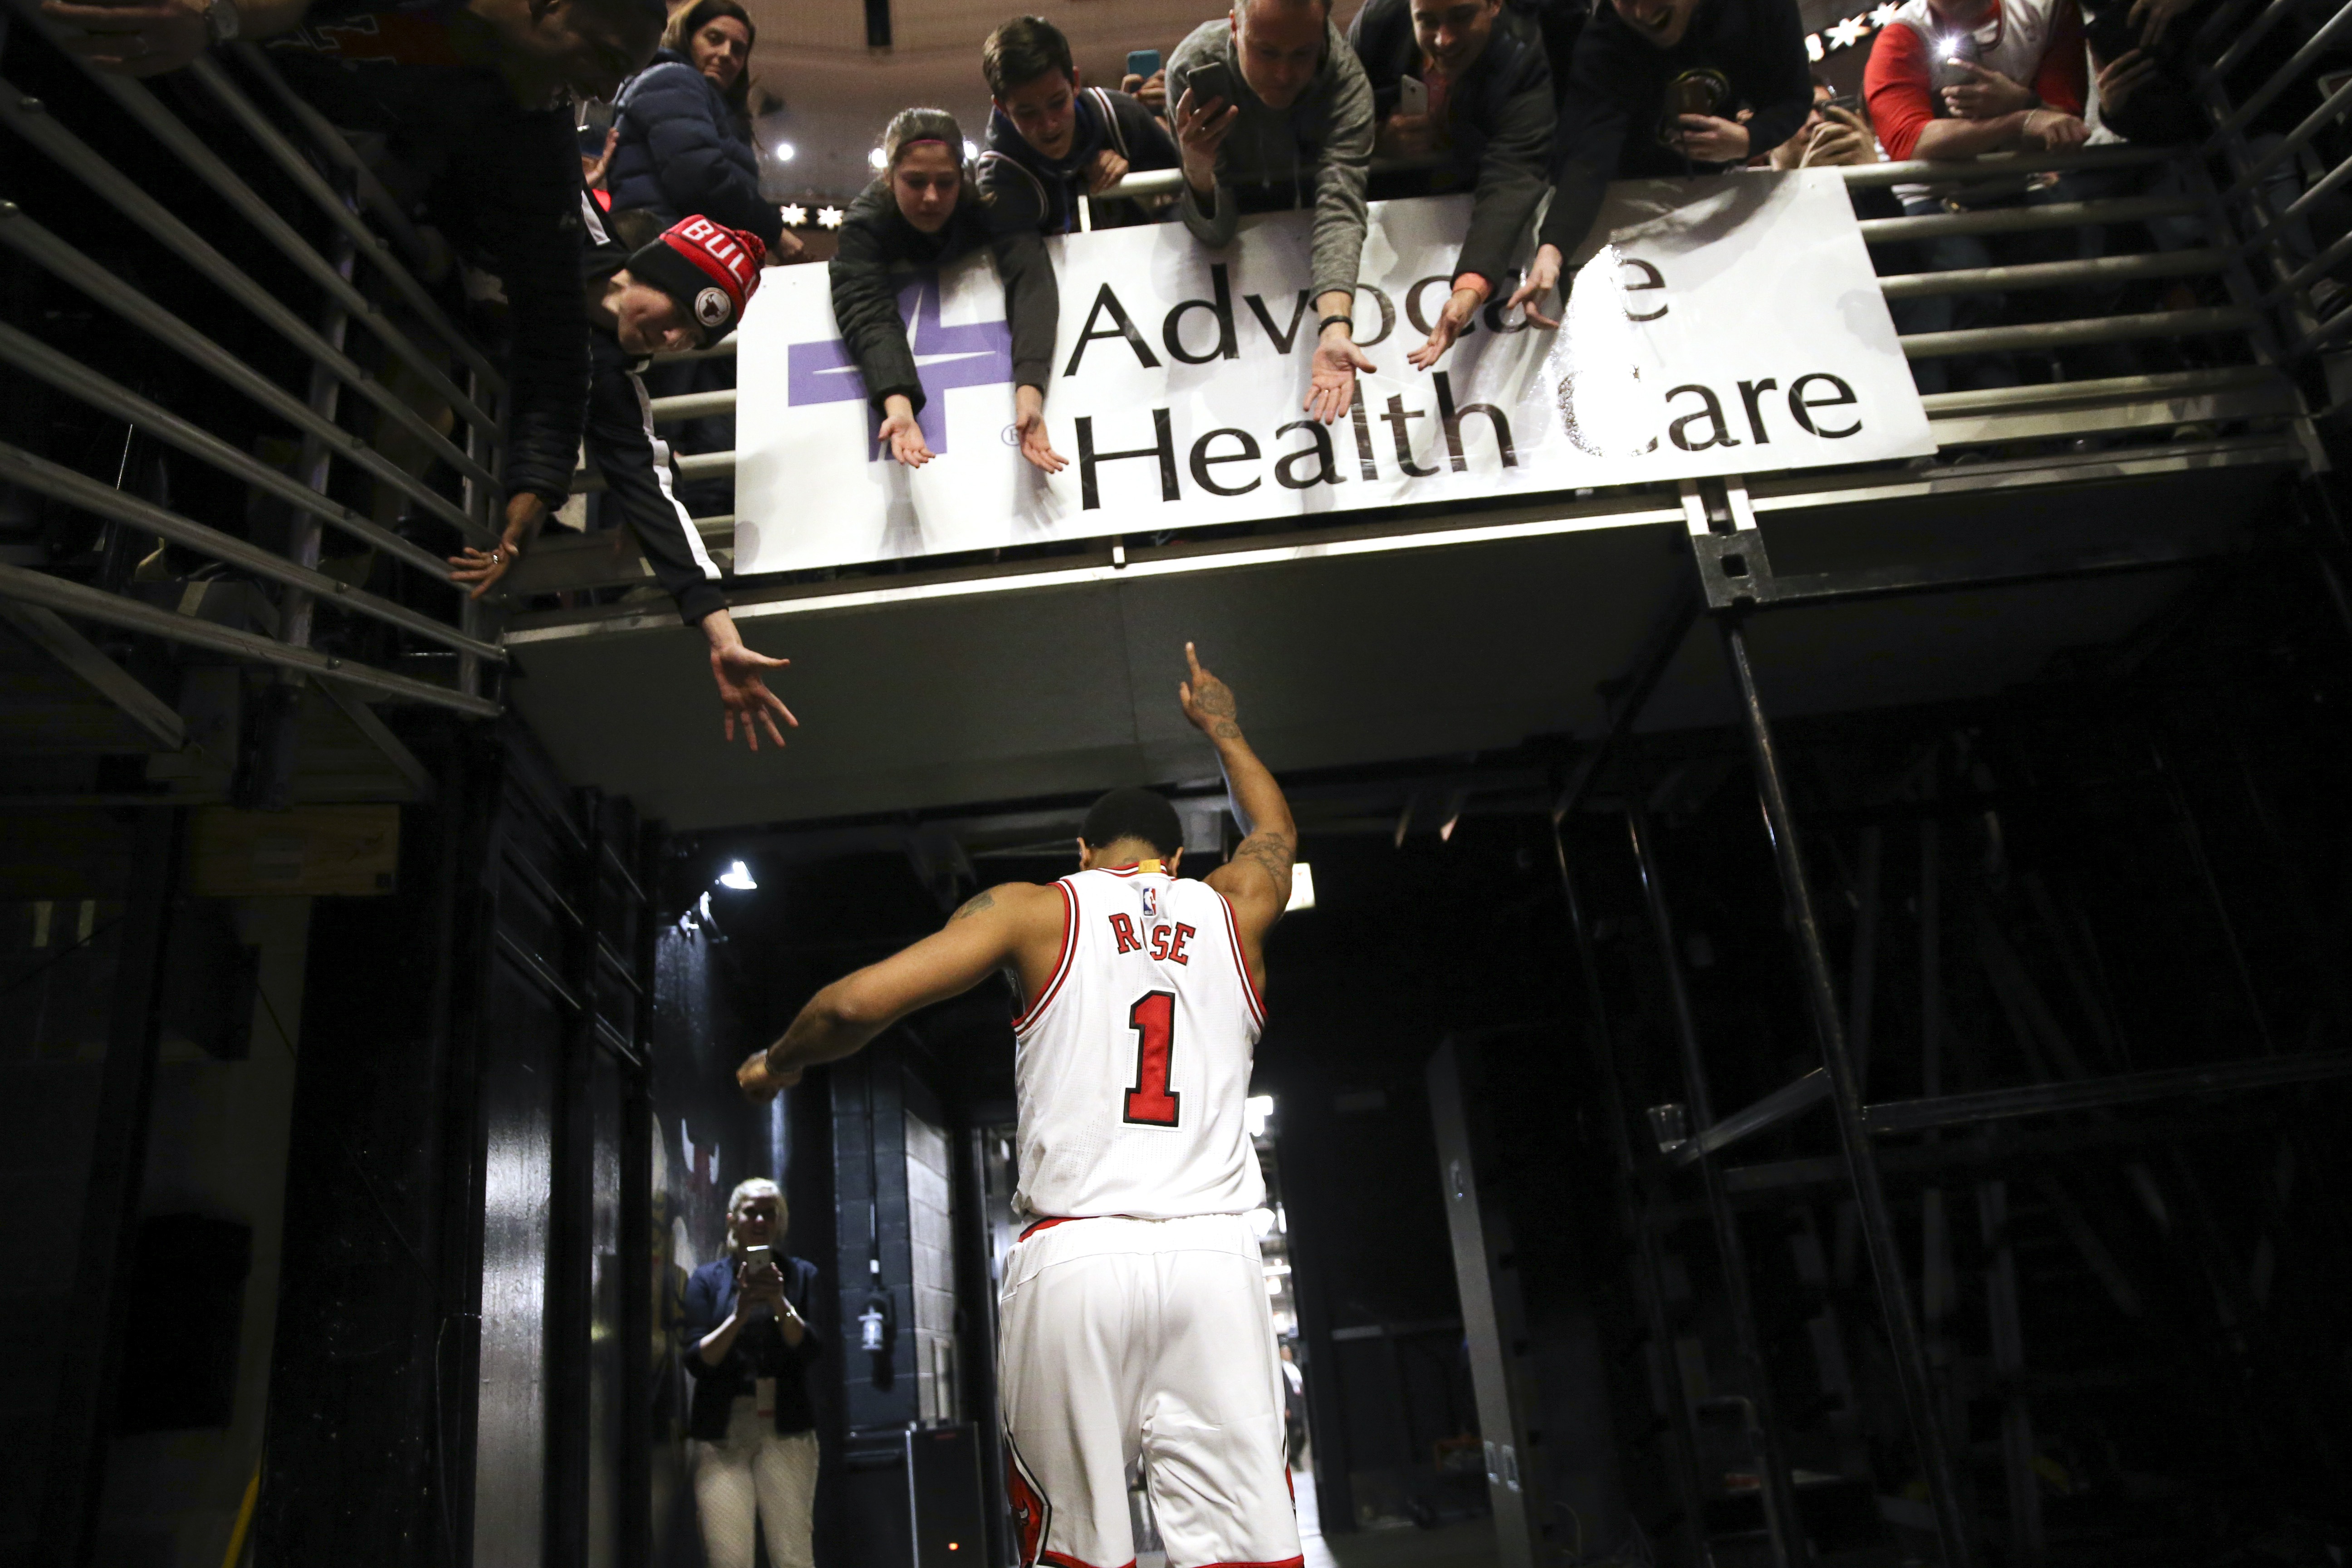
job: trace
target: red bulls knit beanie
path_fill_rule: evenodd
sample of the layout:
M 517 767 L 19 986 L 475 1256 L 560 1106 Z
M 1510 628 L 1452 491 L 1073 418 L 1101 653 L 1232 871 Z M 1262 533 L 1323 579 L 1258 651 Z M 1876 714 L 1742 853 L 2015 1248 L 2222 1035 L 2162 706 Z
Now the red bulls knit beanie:
M 703 216 L 691 216 L 673 226 L 630 257 L 625 268 L 635 279 L 668 292 L 689 319 L 703 330 L 705 345 L 717 342 L 735 328 L 758 285 L 766 247 L 757 236 L 720 226 Z

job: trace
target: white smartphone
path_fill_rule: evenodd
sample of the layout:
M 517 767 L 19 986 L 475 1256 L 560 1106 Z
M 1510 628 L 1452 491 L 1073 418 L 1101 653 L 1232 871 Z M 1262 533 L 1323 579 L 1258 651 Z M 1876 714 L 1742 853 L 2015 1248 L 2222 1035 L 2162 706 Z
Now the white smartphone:
M 1425 84 L 1420 79 L 1408 76 L 1400 79 L 1400 90 L 1397 107 L 1398 115 L 1412 117 L 1425 116 L 1428 111 L 1428 93 Z

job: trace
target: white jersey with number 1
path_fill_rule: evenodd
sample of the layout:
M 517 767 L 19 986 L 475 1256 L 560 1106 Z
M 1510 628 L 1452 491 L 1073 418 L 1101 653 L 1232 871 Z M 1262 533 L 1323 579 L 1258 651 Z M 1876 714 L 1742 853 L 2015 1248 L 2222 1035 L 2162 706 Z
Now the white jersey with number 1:
M 1117 1215 L 1152 1219 L 1246 1212 L 1262 1205 L 1265 1187 L 1245 1120 L 1248 1082 L 1265 1014 L 1246 965 L 1230 903 L 1203 881 L 1171 878 L 1149 860 L 1142 868 L 1081 871 L 1055 884 L 1065 900 L 1066 936 L 1053 977 L 1015 1025 L 1020 1152 L 1015 1211 L 1040 1218 Z

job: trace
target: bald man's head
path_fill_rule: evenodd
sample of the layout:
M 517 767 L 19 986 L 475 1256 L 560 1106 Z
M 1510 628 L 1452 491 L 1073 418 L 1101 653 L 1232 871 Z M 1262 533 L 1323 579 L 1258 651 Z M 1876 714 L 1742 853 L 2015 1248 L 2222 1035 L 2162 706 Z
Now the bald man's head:
M 1269 109 L 1285 111 L 1296 102 L 1322 65 L 1330 0 L 1234 0 L 1232 17 L 1236 58 L 1244 80 L 1255 95 Z

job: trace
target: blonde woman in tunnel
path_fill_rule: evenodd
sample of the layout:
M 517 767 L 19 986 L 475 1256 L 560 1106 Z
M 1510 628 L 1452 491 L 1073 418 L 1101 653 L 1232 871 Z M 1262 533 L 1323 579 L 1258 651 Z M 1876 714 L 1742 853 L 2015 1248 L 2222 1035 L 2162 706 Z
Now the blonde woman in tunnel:
M 819 1454 L 804 1371 L 821 1347 L 806 1319 L 816 1273 L 814 1264 L 781 1253 L 790 1217 L 777 1184 L 763 1177 L 739 1183 L 730 1196 L 724 1256 L 695 1270 L 687 1283 L 684 1306 L 685 1363 L 693 1383 L 688 1428 L 692 1476 L 705 1551 L 710 1568 L 753 1568 L 756 1529 L 764 1533 L 772 1568 L 813 1568 L 812 1513 Z

